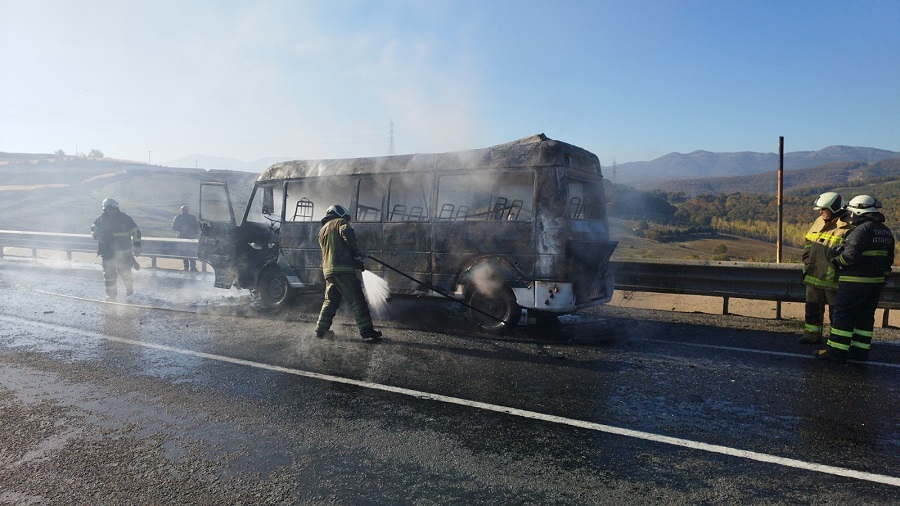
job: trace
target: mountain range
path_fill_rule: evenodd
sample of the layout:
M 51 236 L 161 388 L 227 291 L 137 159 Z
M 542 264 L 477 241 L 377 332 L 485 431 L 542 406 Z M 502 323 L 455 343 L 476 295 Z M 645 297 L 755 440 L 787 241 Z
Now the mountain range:
M 783 174 L 783 188 L 786 193 L 805 194 L 815 194 L 842 189 L 869 187 L 871 191 L 879 194 L 891 187 L 896 187 L 900 182 L 900 157 L 868 163 L 864 162 L 843 162 L 831 163 L 803 169 L 785 170 Z M 663 189 L 669 193 L 683 193 L 687 196 L 729 194 L 736 193 L 774 195 L 777 191 L 777 171 L 770 170 L 765 172 L 743 176 L 698 178 L 667 181 L 653 185 L 653 189 Z M 883 191 L 878 191 L 879 186 Z
M 639 189 L 670 189 L 671 182 L 700 178 L 720 178 L 734 176 L 748 176 L 777 170 L 779 165 L 779 157 L 777 153 L 741 152 L 716 153 L 698 150 L 687 154 L 672 153 L 648 162 L 626 162 L 612 167 L 608 166 L 604 167 L 604 176 L 615 183 L 632 186 Z M 873 163 L 885 160 L 900 158 L 900 152 L 896 152 L 868 147 L 830 146 L 817 151 L 806 151 L 788 152 L 784 154 L 784 171 L 803 169 L 842 162 Z
M 604 166 L 604 176 L 615 183 L 632 186 L 638 189 L 669 189 L 671 182 L 700 178 L 718 178 L 753 175 L 778 170 L 778 153 L 740 152 L 724 152 L 720 153 L 699 150 L 685 154 L 674 152 L 650 161 L 620 163 L 614 167 Z M 884 160 L 900 158 L 900 152 L 867 147 L 856 147 L 836 145 L 827 147 L 817 151 L 800 151 L 784 153 L 784 167 L 785 171 L 810 168 L 828 164 L 844 162 L 872 163 Z M 163 163 L 167 167 L 201 168 L 260 173 L 274 163 L 290 159 L 286 157 L 269 157 L 251 161 L 246 161 L 230 158 L 193 154 Z

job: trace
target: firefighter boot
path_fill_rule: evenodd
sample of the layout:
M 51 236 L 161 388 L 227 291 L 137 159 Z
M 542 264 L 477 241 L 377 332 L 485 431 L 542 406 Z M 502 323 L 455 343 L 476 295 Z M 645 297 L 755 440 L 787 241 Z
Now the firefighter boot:
M 848 359 L 852 361 L 862 362 L 866 362 L 868 360 L 869 350 L 852 346 L 848 353 Z
M 803 336 L 799 339 L 799 343 L 804 344 L 817 344 L 821 342 L 822 337 L 821 333 L 813 332 L 809 331 L 805 331 Z
M 826 347 L 826 348 L 818 350 L 815 356 L 816 359 L 820 360 L 833 362 L 846 365 L 848 356 L 848 351 L 841 350 L 830 346 Z
M 383 334 L 379 331 L 371 327 L 369 327 L 360 332 L 361 338 L 368 340 L 379 340 Z

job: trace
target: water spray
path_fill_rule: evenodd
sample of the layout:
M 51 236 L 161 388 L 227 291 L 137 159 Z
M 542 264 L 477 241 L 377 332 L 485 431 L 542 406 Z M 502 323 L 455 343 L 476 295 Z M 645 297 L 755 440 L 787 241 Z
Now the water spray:
M 364 255 L 365 258 L 368 258 L 397 273 L 421 286 L 430 290 L 442 296 L 460 304 L 470 309 L 499 322 L 504 327 L 508 326 L 504 320 L 486 312 L 465 302 L 460 300 L 452 295 L 438 289 L 427 283 L 425 283 L 386 263 L 379 259 L 369 255 Z

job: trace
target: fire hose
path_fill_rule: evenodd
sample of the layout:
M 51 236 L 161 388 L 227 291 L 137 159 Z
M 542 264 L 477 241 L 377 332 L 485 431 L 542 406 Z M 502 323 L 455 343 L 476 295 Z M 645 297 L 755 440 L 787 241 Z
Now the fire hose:
M 507 326 L 506 322 L 502 319 L 496 316 L 486 312 L 453 296 L 415 278 L 375 257 L 368 255 L 364 255 L 365 258 L 368 258 L 397 273 L 423 287 L 479 313 L 499 322 L 503 327 Z

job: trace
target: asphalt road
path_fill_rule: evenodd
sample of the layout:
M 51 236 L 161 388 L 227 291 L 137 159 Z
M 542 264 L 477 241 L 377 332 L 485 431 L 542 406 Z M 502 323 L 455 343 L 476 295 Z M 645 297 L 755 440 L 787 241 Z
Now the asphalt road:
M 389 320 L 378 321 L 386 337 L 375 345 L 358 339 L 348 312 L 339 313 L 335 337 L 317 340 L 312 331 L 320 298 L 312 297 L 296 309 L 278 315 L 257 309 L 246 292 L 212 289 L 212 276 L 148 269 L 136 273 L 137 294 L 121 304 L 105 303 L 99 265 L 4 258 L 0 265 L 0 504 L 769 504 L 897 504 L 900 500 L 900 430 L 897 380 L 900 375 L 900 346 L 879 339 L 868 365 L 835 366 L 810 359 L 813 349 L 797 344 L 798 323 L 748 318 L 600 308 L 564 318 L 554 326 L 523 325 L 501 338 L 483 334 L 468 326 L 463 309 L 449 302 L 391 301 Z

